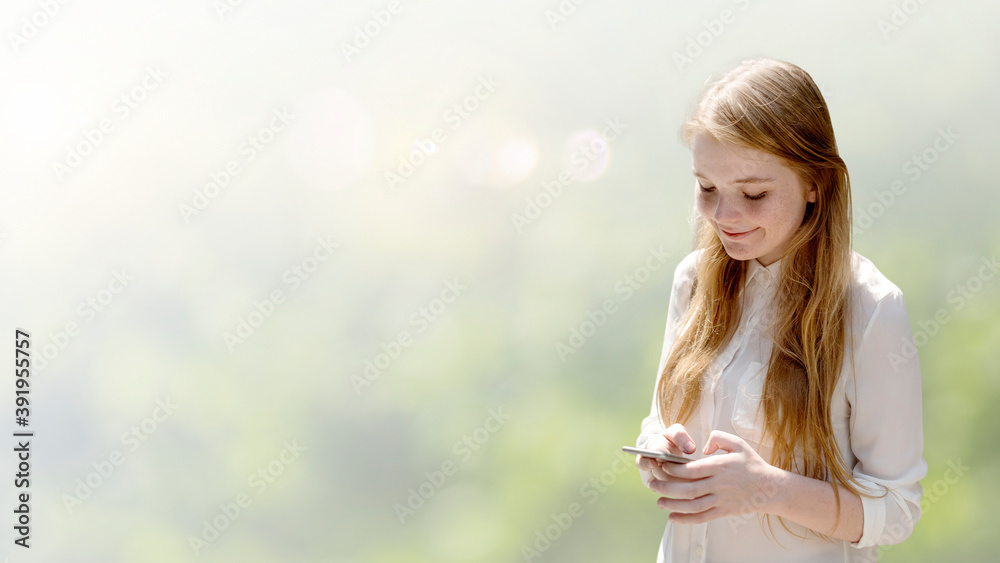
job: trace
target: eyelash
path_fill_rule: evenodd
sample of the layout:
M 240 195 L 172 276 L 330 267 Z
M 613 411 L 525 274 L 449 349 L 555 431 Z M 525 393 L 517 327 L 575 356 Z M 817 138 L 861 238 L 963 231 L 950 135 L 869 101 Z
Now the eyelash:
M 756 201 L 761 199 L 765 196 L 767 192 L 766 191 L 754 196 L 747 195 L 749 194 L 744 194 L 745 198 L 752 201 Z M 699 183 L 699 187 L 702 192 L 708 193 L 712 192 L 715 188 L 707 188 Z

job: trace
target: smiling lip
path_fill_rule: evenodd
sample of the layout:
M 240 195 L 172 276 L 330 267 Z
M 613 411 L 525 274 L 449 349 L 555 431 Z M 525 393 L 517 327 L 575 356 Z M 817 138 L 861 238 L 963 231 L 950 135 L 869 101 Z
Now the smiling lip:
M 739 239 L 743 238 L 756 231 L 757 228 L 747 231 L 738 233 L 733 233 L 720 228 L 720 229 L 728 238 L 733 239 Z

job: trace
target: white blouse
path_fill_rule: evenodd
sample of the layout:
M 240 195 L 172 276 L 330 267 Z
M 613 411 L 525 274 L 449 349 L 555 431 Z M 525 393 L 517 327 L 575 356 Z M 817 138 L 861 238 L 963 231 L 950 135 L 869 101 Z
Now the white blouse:
M 878 545 L 897 544 L 909 536 L 920 516 L 921 480 L 928 473 L 923 451 L 921 385 L 918 359 L 903 349 L 914 345 L 902 292 L 856 251 L 852 256 L 851 303 L 854 345 L 847 343 L 844 364 L 831 404 L 832 425 L 842 457 L 857 481 L 882 498 L 861 497 L 864 517 L 863 536 L 855 543 L 839 540 L 825 541 L 808 532 L 806 528 L 786 520 L 788 527 L 805 541 L 787 532 L 774 515 L 769 531 L 763 514 L 726 517 L 695 525 L 666 523 L 657 562 L 784 562 L 847 563 L 876 561 Z M 756 260 L 749 260 L 740 327 L 704 375 L 703 390 L 697 410 L 685 426 L 698 447 L 693 457 L 698 459 L 712 429 L 741 436 L 768 462 L 773 442 L 770 438 L 762 443 L 762 421 L 757 419 L 761 393 L 773 342 L 765 330 L 773 313 L 772 304 L 781 261 L 765 267 Z M 700 250 L 683 258 L 675 271 L 658 374 L 662 371 L 688 305 Z M 666 429 L 659 421 L 655 389 L 650 415 L 643 420 L 636 447 L 644 447 L 650 437 Z M 640 476 L 647 484 L 653 475 L 644 469 Z

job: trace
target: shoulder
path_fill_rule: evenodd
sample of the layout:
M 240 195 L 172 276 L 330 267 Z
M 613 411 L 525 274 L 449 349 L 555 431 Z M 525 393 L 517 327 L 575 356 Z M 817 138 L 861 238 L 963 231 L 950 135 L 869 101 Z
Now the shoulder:
M 685 256 L 678 264 L 674 273 L 674 286 L 678 287 L 686 283 L 688 284 L 692 283 L 696 275 L 698 265 L 698 261 L 705 249 L 696 249 Z
M 698 260 L 706 249 L 700 248 L 690 252 L 679 262 L 674 270 L 674 284 L 673 291 L 686 295 L 691 292 L 691 289 L 694 285 L 694 279 L 698 272 Z
M 675 269 L 671 291 L 670 306 L 671 318 L 679 319 L 689 307 L 695 282 L 699 258 L 704 250 L 698 249 L 687 254 L 678 264 Z
M 856 323 L 863 327 L 867 326 L 877 311 L 884 308 L 902 308 L 905 313 L 902 291 L 891 281 L 867 258 L 852 250 L 851 263 L 851 278 L 849 282 L 849 291 Z
M 867 258 L 852 250 L 851 263 L 852 276 L 851 283 L 851 288 L 853 292 L 877 301 L 892 293 L 901 293 L 900 289 L 892 282 Z

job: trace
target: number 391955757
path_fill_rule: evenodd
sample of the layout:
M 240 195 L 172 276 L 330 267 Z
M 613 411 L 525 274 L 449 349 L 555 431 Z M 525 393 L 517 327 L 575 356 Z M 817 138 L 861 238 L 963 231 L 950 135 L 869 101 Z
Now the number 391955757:
M 15 411 L 16 422 L 21 426 L 27 426 L 30 413 L 30 403 L 29 399 L 30 383 L 30 334 L 23 330 L 17 328 L 15 336 L 15 364 L 16 386 Z

